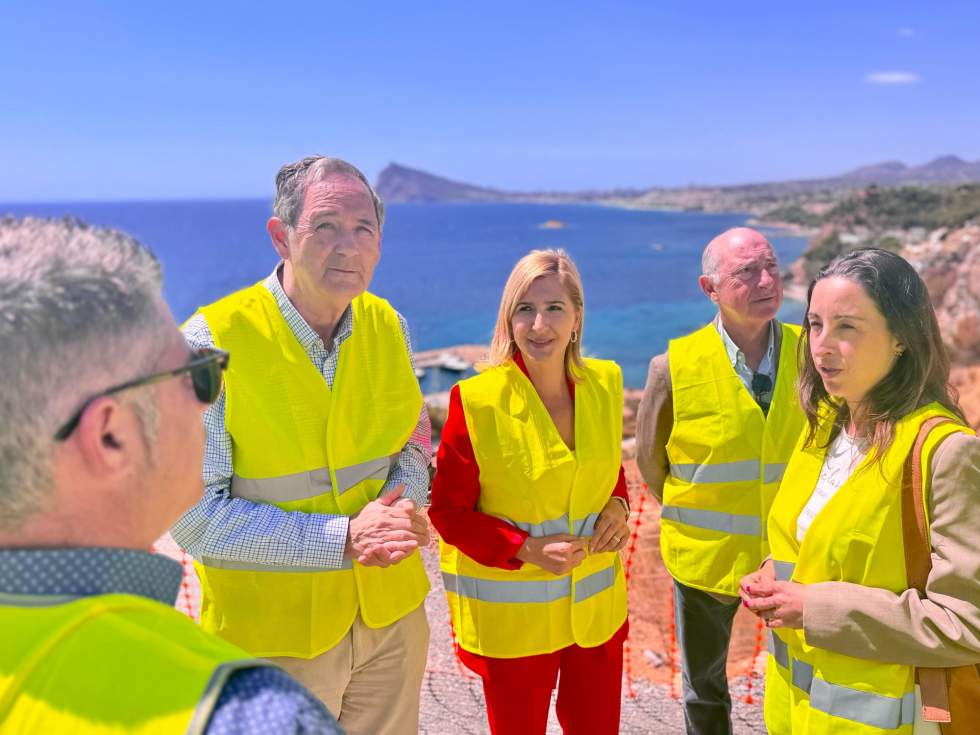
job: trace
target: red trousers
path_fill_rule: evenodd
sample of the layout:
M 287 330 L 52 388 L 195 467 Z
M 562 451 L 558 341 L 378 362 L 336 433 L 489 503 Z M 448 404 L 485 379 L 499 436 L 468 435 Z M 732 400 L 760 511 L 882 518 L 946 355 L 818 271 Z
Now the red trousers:
M 628 632 L 628 623 L 624 623 L 608 642 L 593 648 L 583 648 L 574 644 L 553 653 L 511 659 L 491 658 L 458 649 L 459 658 L 469 668 L 482 677 L 491 733 L 495 735 L 543 735 L 546 731 L 552 692 L 557 684 L 556 715 L 565 735 L 615 735 L 619 732 L 623 655 L 623 644 Z

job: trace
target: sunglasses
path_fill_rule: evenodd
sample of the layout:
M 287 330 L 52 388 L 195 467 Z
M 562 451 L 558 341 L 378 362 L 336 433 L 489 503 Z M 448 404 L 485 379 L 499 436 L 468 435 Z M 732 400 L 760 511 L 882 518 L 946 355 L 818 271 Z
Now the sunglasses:
M 230 357 L 228 352 L 218 349 L 207 348 L 193 351 L 187 364 L 174 369 L 135 379 L 110 388 L 88 399 L 78 410 L 54 435 L 55 440 L 63 441 L 74 431 L 86 409 L 94 400 L 136 387 L 159 383 L 186 373 L 190 374 L 196 398 L 202 403 L 211 404 L 215 402 L 220 394 L 222 386 L 222 373 L 228 366 Z
M 755 398 L 759 403 L 764 414 L 767 414 L 771 403 L 773 384 L 771 378 L 767 375 L 763 373 L 753 373 L 751 388 Z

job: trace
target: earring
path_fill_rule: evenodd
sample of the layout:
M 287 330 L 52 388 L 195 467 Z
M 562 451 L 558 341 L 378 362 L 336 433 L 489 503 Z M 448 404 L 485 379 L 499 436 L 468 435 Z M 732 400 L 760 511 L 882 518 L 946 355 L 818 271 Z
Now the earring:
M 575 343 L 578 339 L 578 335 L 577 330 L 572 330 L 570 341 L 571 343 Z

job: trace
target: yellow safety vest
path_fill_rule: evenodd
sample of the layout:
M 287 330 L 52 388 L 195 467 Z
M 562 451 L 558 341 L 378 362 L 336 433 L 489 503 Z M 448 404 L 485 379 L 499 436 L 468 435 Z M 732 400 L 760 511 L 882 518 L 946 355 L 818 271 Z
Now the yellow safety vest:
M 353 331 L 342 345 L 332 390 L 296 339 L 268 289 L 261 282 L 201 309 L 218 346 L 234 355 L 226 375 L 226 427 L 232 442 L 233 472 L 230 493 L 234 497 L 306 513 L 354 515 L 378 495 L 397 456 L 417 425 L 423 401 L 395 310 L 384 300 L 367 293 L 353 299 Z M 396 621 L 421 605 L 430 586 L 418 552 L 389 568 L 366 567 L 349 560 L 336 570 L 224 561 L 216 558 L 197 559 L 202 588 L 201 626 L 258 656 L 314 657 L 335 646 L 350 628 L 358 612 L 367 626 L 379 629 Z
M 782 325 L 782 337 L 773 396 L 767 417 L 732 367 L 716 325 L 710 324 L 692 334 L 669 342 L 668 356 L 673 396 L 673 427 L 666 449 L 671 471 L 664 481 L 660 541 L 665 567 L 676 580 L 690 587 L 726 595 L 736 595 L 741 577 L 756 570 L 769 551 L 765 532 L 767 516 L 789 458 L 805 420 L 796 394 L 798 326 Z
M 575 452 L 569 451 L 531 382 L 513 361 L 459 383 L 461 401 L 481 479 L 478 510 L 507 520 L 535 537 L 561 533 L 589 536 L 617 481 L 621 462 L 622 426 L 622 374 L 614 362 L 587 359 L 583 378 L 575 387 Z M 569 574 L 558 577 L 530 563 L 515 571 L 481 565 L 453 546 L 441 542 L 441 569 L 451 616 L 459 646 L 473 653 L 500 658 L 513 658 L 552 652 L 573 644 L 591 648 L 609 640 L 627 618 L 626 589 L 620 554 L 612 552 L 589 555 Z
M 0 646 L 0 735 L 21 735 L 27 733 L 147 735 L 203 732 L 229 674 L 236 669 L 265 665 L 234 646 L 204 632 L 188 618 L 162 603 L 127 594 L 109 594 L 62 602 L 43 597 L 0 595 L 0 628 L 4 642 Z
M 932 452 L 942 439 L 955 432 L 973 433 L 935 402 L 913 412 L 897 422 L 894 441 L 877 464 L 871 451 L 810 524 L 801 545 L 796 539 L 796 520 L 814 491 L 824 460 L 831 422 L 821 425 L 816 446 L 796 449 L 769 517 L 769 534 L 777 578 L 808 584 L 838 580 L 899 593 L 908 589 L 902 526 L 902 470 L 922 423 L 933 416 L 946 416 L 957 423 L 940 425 L 931 431 L 922 452 L 923 491 L 928 496 Z M 915 700 L 913 668 L 905 665 L 881 663 L 857 658 L 807 645 L 803 630 L 780 629 L 770 636 L 766 681 L 765 720 L 770 733 L 818 735 L 836 733 L 910 735 L 913 730 Z

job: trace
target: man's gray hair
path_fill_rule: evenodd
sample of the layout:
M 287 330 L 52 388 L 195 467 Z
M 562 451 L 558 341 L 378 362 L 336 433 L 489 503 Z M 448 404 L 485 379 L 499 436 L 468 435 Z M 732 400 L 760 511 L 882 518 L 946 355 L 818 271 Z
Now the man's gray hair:
M 1 218 L 0 223 L 0 459 L 0 527 L 13 527 L 42 507 L 52 485 L 52 457 L 57 429 L 93 395 L 151 369 L 167 346 L 163 342 L 167 323 L 160 317 L 161 267 L 153 254 L 123 232 L 90 227 L 74 219 L 54 220 Z M 146 423 L 146 395 L 128 397 Z
M 719 282 L 719 270 L 720 266 L 718 254 L 715 245 L 719 238 L 714 238 L 705 248 L 702 255 L 702 274 L 707 277 L 717 286 Z
M 338 158 L 315 155 L 282 166 L 276 176 L 276 193 L 273 208 L 274 214 L 290 228 L 295 228 L 300 216 L 308 184 L 321 180 L 330 174 L 342 174 L 351 176 L 362 182 L 372 198 L 379 228 L 383 228 L 385 213 L 384 203 L 362 172 L 350 163 Z

